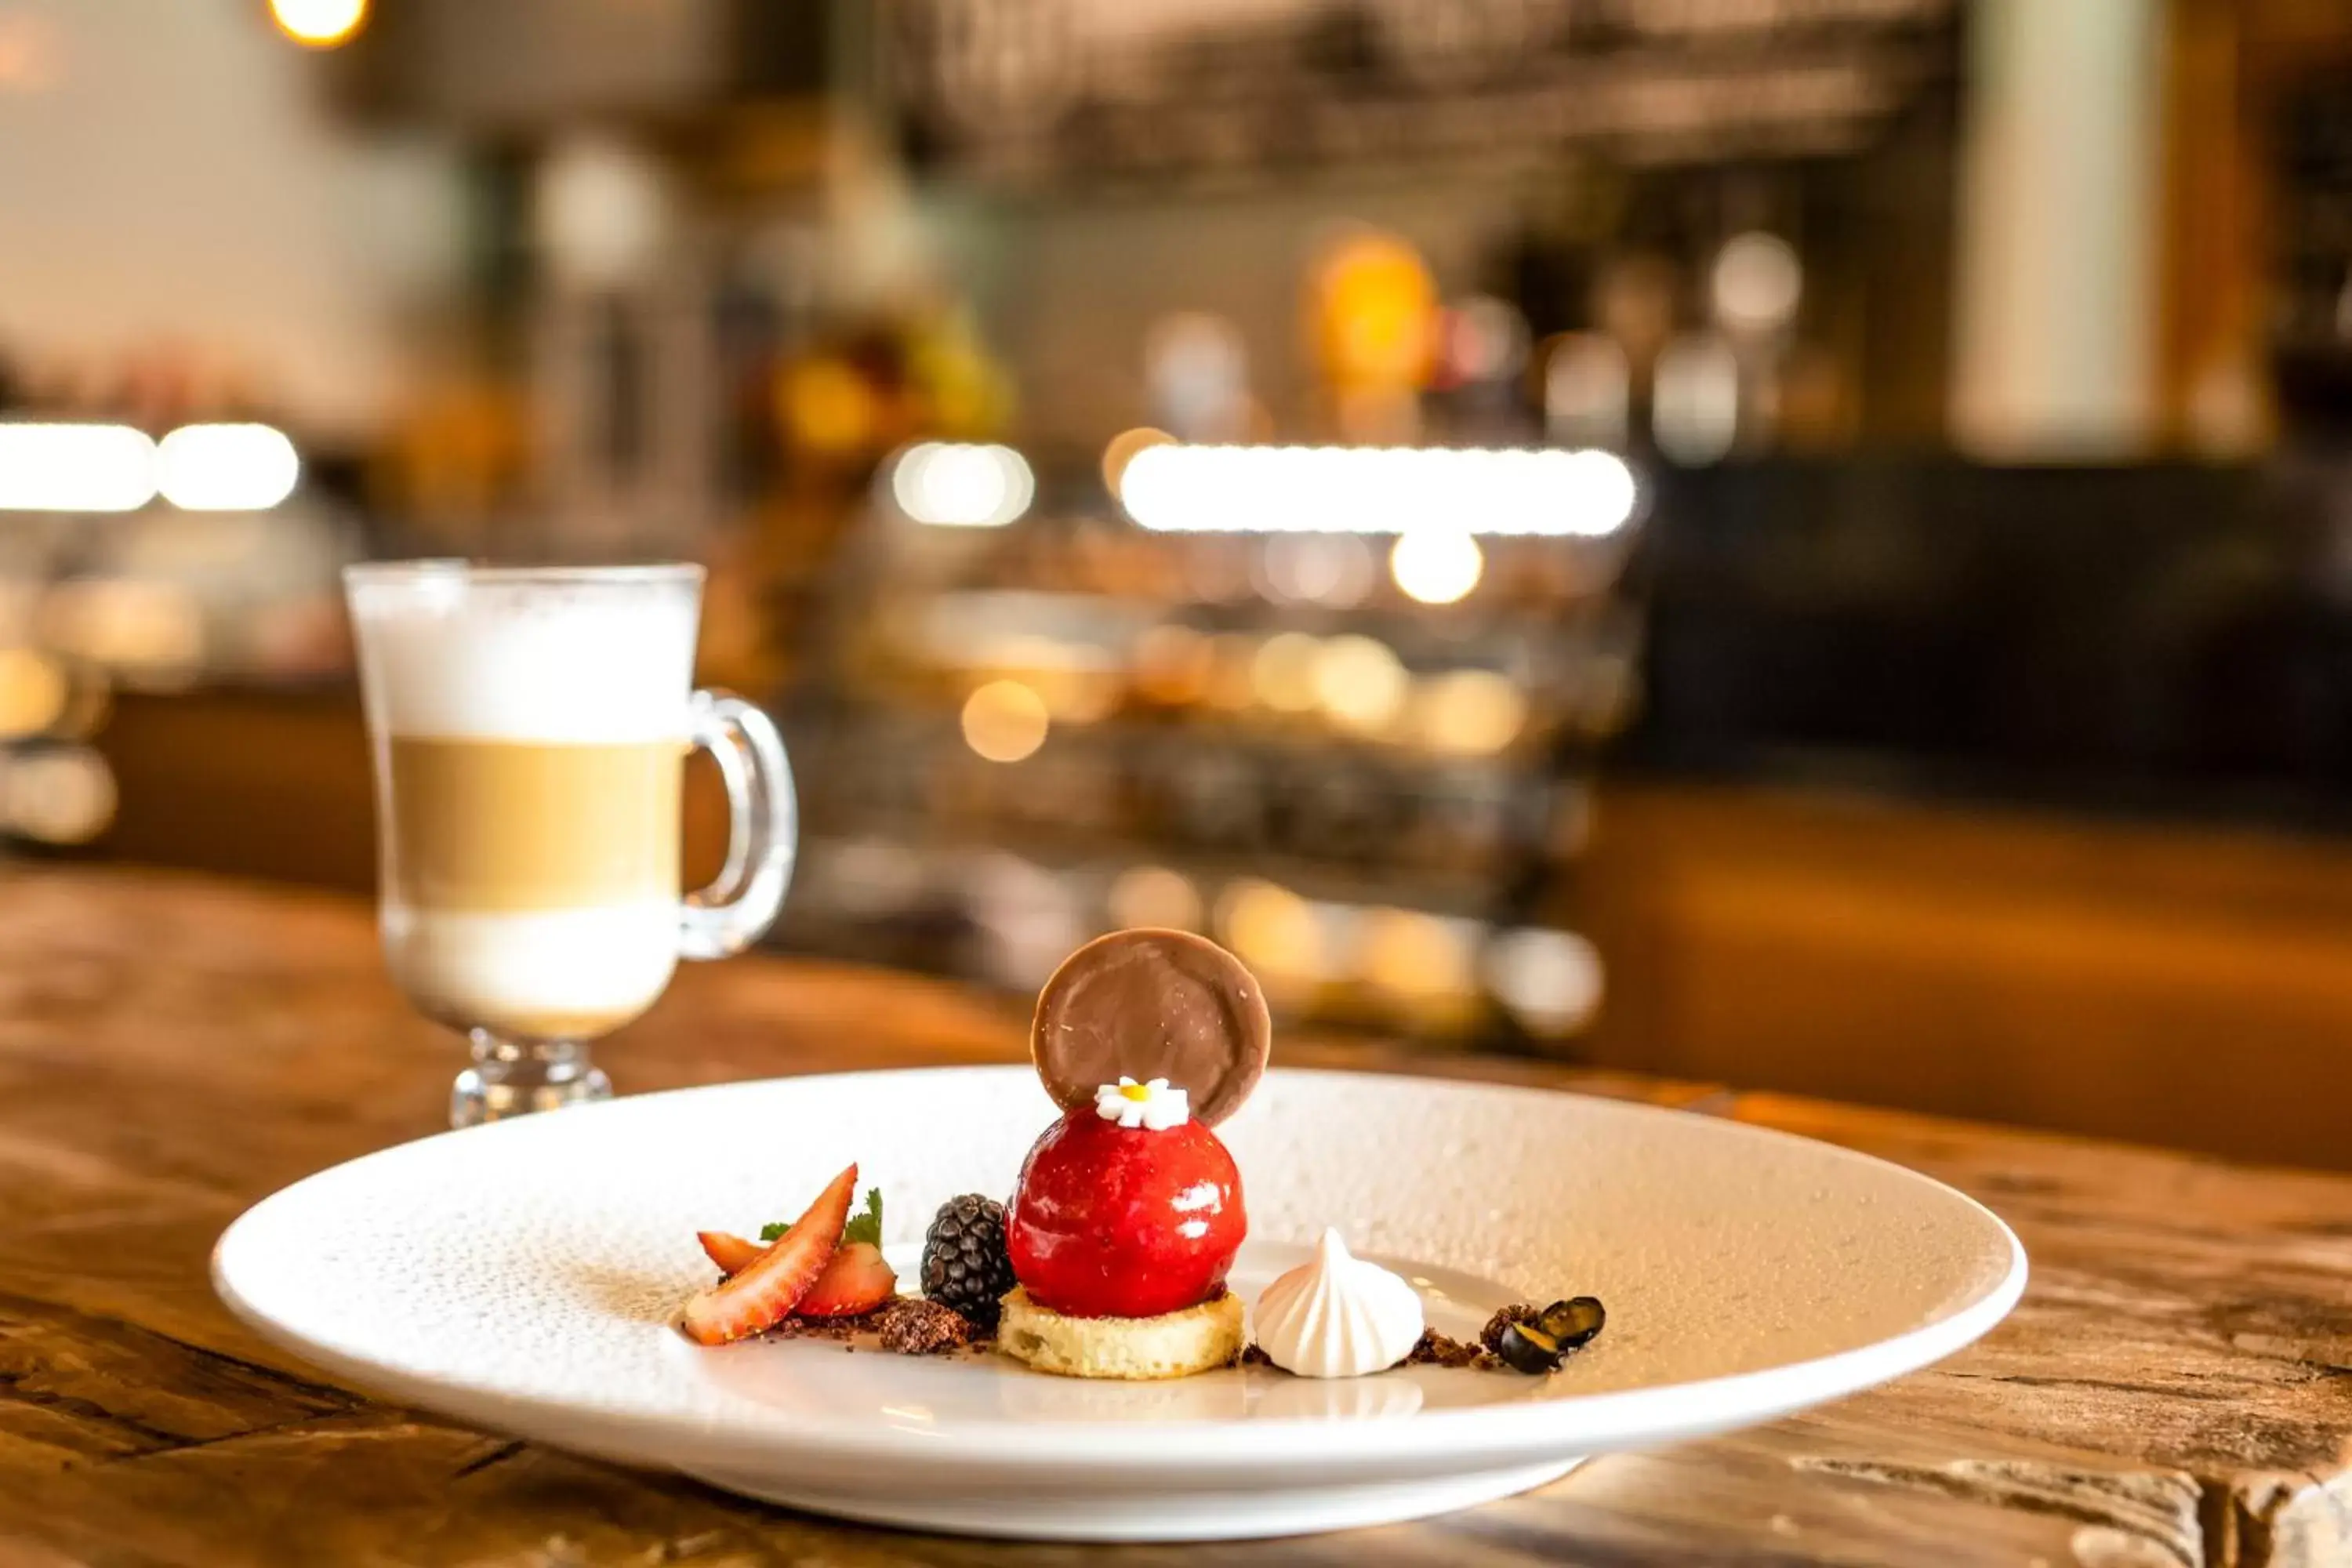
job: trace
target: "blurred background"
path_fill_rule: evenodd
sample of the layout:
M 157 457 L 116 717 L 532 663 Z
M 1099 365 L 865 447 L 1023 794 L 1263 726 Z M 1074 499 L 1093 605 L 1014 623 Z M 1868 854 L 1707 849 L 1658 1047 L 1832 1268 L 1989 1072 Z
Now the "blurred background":
M 1258 969 L 1290 1027 L 1380 1035 L 1427 1051 L 1501 1050 L 2313 1163 L 2352 1166 L 2352 0 L 0 0 L 0 858 L 140 862 L 365 891 L 374 874 L 367 767 L 336 570 L 368 556 L 698 560 L 711 568 L 702 672 L 772 705 L 795 751 L 807 822 L 781 949 L 964 976 L 1016 997 L 1094 931 L 1151 922 L 1213 932 Z M 709 789 L 689 808 L 694 855 L 714 863 L 721 816 Z

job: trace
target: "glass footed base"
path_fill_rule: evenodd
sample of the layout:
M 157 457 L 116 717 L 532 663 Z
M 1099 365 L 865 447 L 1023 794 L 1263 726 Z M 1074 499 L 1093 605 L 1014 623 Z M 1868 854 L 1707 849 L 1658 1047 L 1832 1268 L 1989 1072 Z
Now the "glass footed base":
M 604 1073 L 593 1065 L 587 1043 L 565 1042 L 526 1044 L 504 1040 L 487 1030 L 477 1029 L 469 1033 L 475 1065 L 457 1075 L 452 1086 L 450 1121 L 454 1129 L 611 1098 L 612 1085 Z

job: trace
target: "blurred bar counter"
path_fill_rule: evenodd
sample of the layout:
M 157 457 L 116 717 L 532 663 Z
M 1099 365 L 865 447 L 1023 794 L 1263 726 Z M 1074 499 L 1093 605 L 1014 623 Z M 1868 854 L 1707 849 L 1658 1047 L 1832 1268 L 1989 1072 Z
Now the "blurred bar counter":
M 1609 989 L 1596 1026 L 1568 1048 L 1592 1064 L 2121 1137 L 2241 1157 L 2352 1169 L 2338 1104 L 2352 1011 L 2352 846 L 2323 837 L 2236 826 L 2147 824 L 1976 803 L 1962 807 L 1885 792 L 1614 778 L 1602 784 L 1590 855 L 1572 891 L 1574 920 L 1601 947 Z M 121 811 L 100 851 L 111 858 L 362 891 L 373 884 L 373 827 L 364 745 L 354 697 L 327 688 L 306 692 L 215 691 L 122 699 L 100 743 L 121 778 Z M 715 792 L 689 790 L 689 865 L 698 876 L 716 863 L 721 824 Z

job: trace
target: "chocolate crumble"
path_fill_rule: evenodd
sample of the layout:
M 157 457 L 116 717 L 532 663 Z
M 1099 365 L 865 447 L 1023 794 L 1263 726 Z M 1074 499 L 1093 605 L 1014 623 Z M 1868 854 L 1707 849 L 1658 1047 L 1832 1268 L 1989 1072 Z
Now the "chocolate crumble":
M 807 1318 L 790 1315 L 767 1331 L 767 1337 L 777 1339 L 810 1339 L 838 1342 L 846 1342 L 873 1329 L 876 1313 L 859 1316 L 836 1318 Z
M 1432 1365 L 1448 1368 L 1470 1368 L 1491 1371 L 1504 1364 L 1495 1352 L 1477 1344 L 1455 1340 L 1426 1327 L 1415 1344 L 1397 1366 Z M 1275 1364 L 1265 1352 L 1254 1342 L 1245 1347 L 1234 1364 L 1248 1366 Z M 1499 1326 L 1493 1326 L 1493 1332 L 1499 1333 Z
M 902 1354 L 921 1355 L 944 1353 L 968 1346 L 973 1339 L 972 1324 L 961 1315 L 945 1305 L 919 1298 L 898 1296 L 874 1315 L 882 1350 Z
M 1496 1364 L 1496 1359 L 1491 1352 L 1476 1345 L 1456 1341 L 1432 1329 L 1425 1329 L 1402 1365 L 1433 1365 L 1454 1368 L 1471 1367 L 1486 1368 Z
M 901 1354 L 922 1355 L 945 1353 L 969 1346 L 979 1337 L 971 1322 L 948 1306 L 916 1297 L 897 1296 L 874 1311 L 858 1316 L 834 1318 L 787 1317 L 765 1332 L 767 1338 L 782 1340 L 812 1340 L 839 1343 L 845 1352 L 861 1348 L 857 1342 L 878 1339 L 881 1350 Z

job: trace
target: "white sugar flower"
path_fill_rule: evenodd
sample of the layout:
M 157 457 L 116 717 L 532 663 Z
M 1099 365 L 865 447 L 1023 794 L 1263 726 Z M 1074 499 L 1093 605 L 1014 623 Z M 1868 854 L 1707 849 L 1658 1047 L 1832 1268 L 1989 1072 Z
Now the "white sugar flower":
M 1127 1129 L 1142 1128 L 1160 1132 L 1182 1124 L 1192 1117 L 1185 1089 L 1171 1087 L 1166 1078 L 1154 1078 L 1144 1083 L 1124 1075 L 1118 1083 L 1099 1086 L 1096 1094 L 1097 1114 Z

